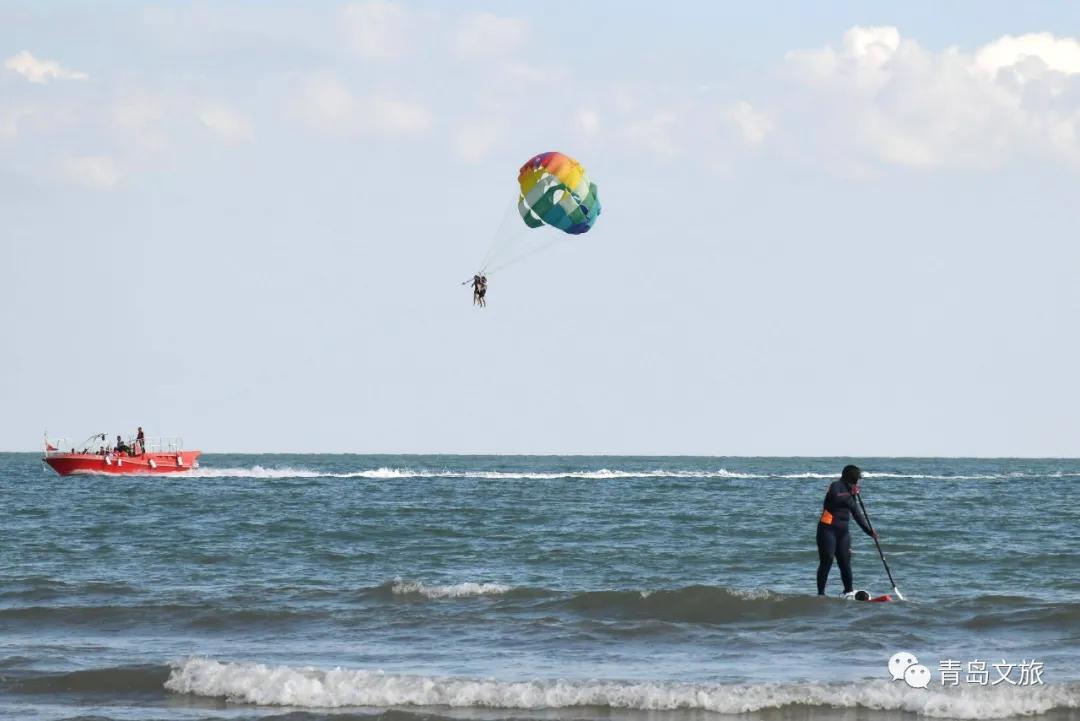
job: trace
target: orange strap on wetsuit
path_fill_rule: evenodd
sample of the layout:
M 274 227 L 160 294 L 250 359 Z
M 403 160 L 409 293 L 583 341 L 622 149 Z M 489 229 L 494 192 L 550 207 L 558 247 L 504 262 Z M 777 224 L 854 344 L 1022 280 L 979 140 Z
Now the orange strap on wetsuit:
M 830 485 L 823 503 L 823 510 L 819 520 L 821 524 L 832 528 L 837 532 L 846 532 L 849 524 L 849 520 L 853 517 L 863 531 L 870 535 L 872 531 L 856 504 L 854 498 L 858 491 L 858 486 L 849 485 L 842 480 L 837 480 Z

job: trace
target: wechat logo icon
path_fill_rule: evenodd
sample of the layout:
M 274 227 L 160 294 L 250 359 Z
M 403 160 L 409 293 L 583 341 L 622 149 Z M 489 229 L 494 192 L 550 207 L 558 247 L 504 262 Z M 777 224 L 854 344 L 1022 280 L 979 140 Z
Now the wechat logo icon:
M 929 669 L 925 665 L 920 665 L 915 655 L 907 652 L 898 652 L 891 657 L 888 664 L 888 670 L 893 681 L 902 680 L 913 688 L 925 688 L 929 685 L 931 676 Z

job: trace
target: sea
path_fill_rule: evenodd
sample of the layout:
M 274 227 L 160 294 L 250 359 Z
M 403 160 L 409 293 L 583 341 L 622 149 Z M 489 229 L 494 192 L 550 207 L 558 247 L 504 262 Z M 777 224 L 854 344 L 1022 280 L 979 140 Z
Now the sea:
M 50 720 L 513 721 L 623 720 L 628 721 L 895 721 L 920 718 L 1080 720 L 1080 460 L 514 456 L 204 455 L 199 468 L 178 477 L 57 476 L 34 454 L 0 454 L 0 718 Z M 826 487 L 850 461 L 864 468 L 863 498 L 903 601 L 872 603 L 843 600 L 838 570 L 830 576 L 828 597 L 817 598 L 815 529 Z M 877 595 L 894 593 L 873 540 L 853 526 L 855 586 Z

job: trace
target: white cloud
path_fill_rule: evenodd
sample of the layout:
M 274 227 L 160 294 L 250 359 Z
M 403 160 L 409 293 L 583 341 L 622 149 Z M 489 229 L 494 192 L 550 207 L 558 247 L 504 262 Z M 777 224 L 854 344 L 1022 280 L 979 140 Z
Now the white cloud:
M 141 128 L 163 119 L 165 115 L 165 102 L 160 98 L 152 96 L 139 95 L 126 97 L 118 101 L 113 105 L 111 114 L 114 121 L 117 125 L 127 128 Z
M 1080 43 L 1043 34 L 1001 38 L 972 53 L 953 48 L 933 52 L 891 27 L 854 28 L 845 33 L 841 46 L 789 53 L 788 62 L 799 82 L 795 98 L 782 100 L 789 126 L 810 147 L 817 146 L 827 164 L 856 168 L 868 162 L 913 167 L 994 167 L 1030 151 L 1080 164 L 1080 91 L 1075 73 L 1080 72 Z
M 670 109 L 661 109 L 641 117 L 634 118 L 623 127 L 621 134 L 623 140 L 633 147 L 646 150 L 661 158 L 669 158 L 679 153 L 681 147 L 677 138 L 684 136 L 683 124 L 679 114 Z
M 31 115 L 32 111 L 26 107 L 15 107 L 11 108 L 0 108 L 0 139 L 11 139 L 19 136 L 20 124 L 23 119 Z
M 402 135 L 419 134 L 427 131 L 431 124 L 431 114 L 425 106 L 385 95 L 379 95 L 362 98 L 356 96 L 338 80 L 327 76 L 312 76 L 303 81 L 293 100 L 293 111 L 300 120 L 315 130 L 332 135 L 374 134 L 389 135 Z
M 792 51 L 787 57 L 810 82 L 828 83 L 839 79 L 862 92 L 873 92 L 881 88 L 888 78 L 887 66 L 900 49 L 901 41 L 899 31 L 893 27 L 855 27 L 845 32 L 839 51 L 830 46 L 815 50 Z
M 617 90 L 612 97 L 605 118 L 610 118 L 606 125 L 615 128 L 614 132 L 603 133 L 602 140 L 613 135 L 622 143 L 634 149 L 644 151 L 662 160 L 678 156 L 688 157 L 713 169 L 728 168 L 733 159 L 761 147 L 771 135 L 775 124 L 772 114 L 744 100 L 733 102 L 702 98 L 698 92 L 690 97 L 647 91 L 634 91 L 623 88 Z M 578 121 L 583 130 L 595 134 L 599 126 L 599 111 L 589 111 L 580 115 Z
M 167 98 L 154 95 L 139 94 L 126 96 L 113 103 L 109 114 L 113 125 L 132 137 L 141 148 L 151 151 L 157 151 L 169 146 L 169 138 L 162 127 L 171 103 Z
M 529 25 L 525 19 L 498 16 L 490 13 L 481 13 L 464 19 L 459 26 L 455 42 L 455 49 L 460 57 L 487 59 L 504 56 L 513 52 L 528 39 Z
M 40 60 L 27 51 L 23 51 L 8 59 L 5 63 L 6 68 L 18 74 L 31 83 L 44 83 L 54 79 L 82 80 L 88 77 L 87 73 L 71 70 L 63 67 L 56 61 Z
M 844 50 L 847 55 L 860 58 L 865 65 L 876 69 L 881 67 L 888 62 L 898 49 L 900 45 L 901 38 L 898 28 L 888 26 L 860 27 L 856 26 L 845 33 L 843 40 Z
M 207 105 L 198 110 L 197 117 L 204 126 L 228 143 L 241 143 L 250 141 L 254 135 L 250 122 L 240 113 L 222 105 Z
M 120 180 L 120 174 L 114 161 L 110 156 L 79 156 L 60 159 L 58 166 L 59 173 L 62 179 L 68 182 L 85 187 L 95 189 L 113 189 Z
M 580 129 L 587 135 L 593 135 L 599 130 L 600 124 L 600 117 L 598 112 L 592 109 L 582 109 L 577 115 L 577 119 Z
M 319 131 L 334 134 L 342 134 L 350 132 L 359 114 L 359 104 L 347 88 L 335 79 L 327 77 L 316 76 L 305 79 L 295 96 L 293 107 L 295 114 L 308 126 Z
M 418 104 L 389 97 L 377 96 L 365 101 L 364 115 L 368 126 L 385 134 L 419 134 L 427 130 L 431 124 L 431 118 L 430 113 L 426 107 Z
M 120 131 L 124 144 L 133 141 L 138 150 L 155 153 L 183 143 L 194 122 L 227 143 L 234 144 L 250 141 L 253 137 L 252 125 L 243 113 L 222 103 L 182 94 L 175 95 L 132 93 L 113 101 L 107 112 L 107 119 L 113 128 Z
M 454 149 L 459 158 L 467 162 L 478 162 L 486 158 L 491 152 L 505 143 L 508 136 L 508 124 L 504 119 L 486 116 L 479 118 L 467 119 L 457 130 L 454 141 Z
M 412 29 L 412 18 L 402 5 L 384 0 L 369 0 L 346 5 L 342 10 L 343 29 L 350 44 L 357 52 L 366 57 L 383 60 L 392 59 L 402 56 L 408 50 Z
M 1057 38 L 1049 33 L 1032 33 L 1019 36 L 1007 35 L 981 48 L 975 55 L 975 66 L 992 76 L 997 74 L 1000 70 L 1024 64 L 1026 60 L 1037 59 L 1046 68 L 1052 71 L 1068 74 L 1080 74 L 1080 43 L 1071 38 Z
M 757 109 L 747 101 L 738 101 L 723 111 L 723 115 L 739 132 L 743 140 L 750 145 L 759 145 L 773 129 L 773 120 L 769 115 Z

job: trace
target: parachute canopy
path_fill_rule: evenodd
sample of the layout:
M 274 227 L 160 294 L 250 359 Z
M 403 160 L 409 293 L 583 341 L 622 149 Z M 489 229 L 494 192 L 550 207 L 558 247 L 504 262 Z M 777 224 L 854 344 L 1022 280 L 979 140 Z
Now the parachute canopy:
M 519 170 L 515 199 L 505 206 L 505 214 L 480 267 L 480 274 L 492 274 L 553 246 L 590 230 L 599 216 L 601 208 L 596 186 L 589 179 L 583 167 L 573 158 L 559 152 L 545 152 L 530 158 Z M 562 232 L 534 229 L 549 226 Z
M 558 152 L 546 152 L 534 156 L 521 167 L 518 178 L 520 189 L 518 211 L 525 224 L 532 228 L 548 225 L 570 234 L 581 234 L 590 230 L 595 223 L 601 211 L 596 185 L 590 181 L 584 168 L 573 158 Z

